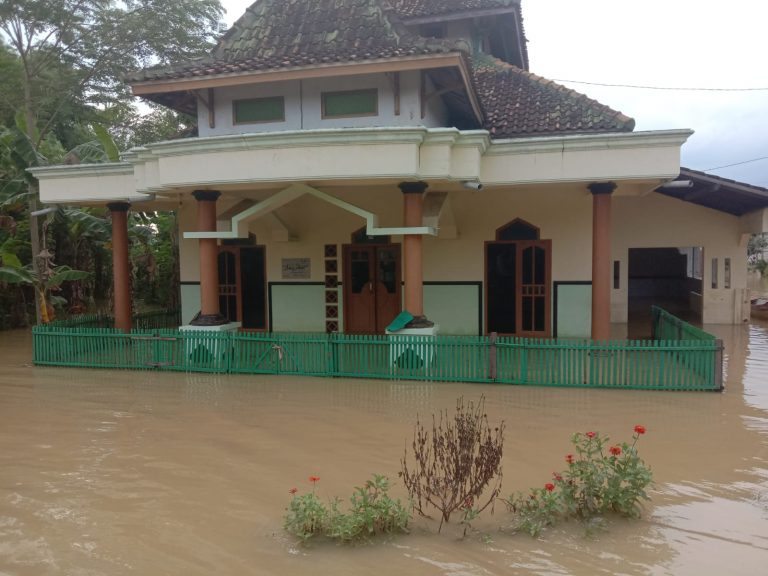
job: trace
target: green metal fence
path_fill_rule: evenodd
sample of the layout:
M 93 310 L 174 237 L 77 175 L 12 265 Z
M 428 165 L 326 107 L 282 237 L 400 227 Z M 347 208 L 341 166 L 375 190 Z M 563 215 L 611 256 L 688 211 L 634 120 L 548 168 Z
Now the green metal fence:
M 534 339 L 488 336 L 400 336 L 326 334 L 223 332 L 180 330 L 135 330 L 129 334 L 106 328 L 46 326 L 33 328 L 34 364 L 43 365 L 250 374 L 280 374 L 452 382 L 474 382 L 533 385 L 597 387 L 669 390 L 721 390 L 722 349 L 715 339 L 606 341 Z

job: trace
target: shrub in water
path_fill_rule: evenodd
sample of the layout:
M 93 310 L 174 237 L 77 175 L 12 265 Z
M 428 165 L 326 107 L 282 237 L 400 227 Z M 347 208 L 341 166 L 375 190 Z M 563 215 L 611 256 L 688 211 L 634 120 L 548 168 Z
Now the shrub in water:
M 431 428 L 427 428 L 417 419 L 412 445 L 414 462 L 409 463 L 407 448 L 401 463 L 401 476 L 417 511 L 425 517 L 430 507 L 438 510 L 441 515 L 440 529 L 454 511 L 472 509 L 474 517 L 492 504 L 500 492 L 502 477 L 501 463 L 503 447 L 504 421 L 497 427 L 491 428 L 484 410 L 484 398 L 475 406 L 471 401 L 466 408 L 462 398 L 458 399 L 455 413 L 441 412 L 438 421 L 433 414 Z M 490 492 L 482 499 L 483 494 L 490 485 Z
M 350 506 L 345 513 L 341 508 L 341 500 L 337 498 L 331 502 L 329 507 L 323 504 L 315 494 L 314 485 L 320 479 L 314 476 L 309 478 L 313 485 L 313 492 L 298 496 L 296 488 L 290 491 L 293 497 L 288 507 L 284 520 L 284 526 L 287 531 L 305 541 L 314 536 L 321 535 L 344 542 L 361 541 L 380 534 L 406 532 L 411 518 L 408 508 L 388 495 L 389 481 L 384 475 L 374 475 L 372 480 L 368 480 L 363 487 L 357 487 L 350 499 Z
M 575 518 L 588 522 L 607 513 L 616 513 L 626 517 L 635 518 L 640 517 L 642 500 L 649 500 L 646 489 L 652 482 L 652 471 L 638 455 L 636 446 L 640 436 L 645 433 L 645 427 L 637 425 L 634 430 L 632 443 L 609 445 L 609 438 L 596 432 L 576 433 L 573 437 L 574 453 L 565 456 L 568 467 L 563 473 L 553 472 L 553 481 L 545 484 L 544 488 L 532 490 L 529 494 L 516 494 L 506 501 L 508 507 L 515 515 L 514 527 L 535 536 L 560 519 Z

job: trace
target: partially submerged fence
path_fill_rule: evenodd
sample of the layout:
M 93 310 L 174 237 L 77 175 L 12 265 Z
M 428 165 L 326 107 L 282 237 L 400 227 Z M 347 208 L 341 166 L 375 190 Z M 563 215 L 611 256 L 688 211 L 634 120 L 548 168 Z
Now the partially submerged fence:
M 35 365 L 43 365 L 250 374 L 277 374 L 455 382 L 465 382 L 671 390 L 721 390 L 722 383 L 721 347 L 715 339 L 599 341 L 554 339 L 534 339 L 488 336 L 422 336 L 223 332 L 136 329 L 129 335 L 112 329 L 77 326 L 46 325 L 33 328 Z

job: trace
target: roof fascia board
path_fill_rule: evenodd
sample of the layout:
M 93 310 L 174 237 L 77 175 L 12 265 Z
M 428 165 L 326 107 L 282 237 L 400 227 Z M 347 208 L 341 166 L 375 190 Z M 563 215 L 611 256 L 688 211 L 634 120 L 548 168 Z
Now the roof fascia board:
M 687 179 L 696 180 L 719 186 L 728 188 L 754 196 L 763 199 L 768 197 L 768 191 L 759 187 L 754 187 L 749 184 L 725 180 L 718 177 L 689 171 L 684 168 L 681 168 L 680 178 Z
M 470 10 L 446 14 L 425 16 L 409 17 L 400 17 L 401 21 L 407 25 L 415 25 L 431 23 L 436 23 L 462 20 L 490 16 L 502 15 L 516 12 L 517 6 L 513 4 L 508 7 Z
M 464 59 L 458 51 L 437 55 L 414 56 L 402 58 L 349 63 L 338 63 L 294 68 L 287 70 L 267 70 L 213 75 L 203 78 L 196 77 L 136 82 L 130 85 L 135 96 L 143 96 L 161 93 L 196 90 L 204 88 L 208 88 L 326 77 L 331 76 L 346 76 L 390 72 L 398 72 L 455 66 L 462 67 Z
M 531 137 L 497 140 L 492 140 L 486 155 L 526 154 L 533 152 L 543 152 L 581 150 L 599 150 L 625 148 L 680 146 L 693 134 L 693 130 L 683 129 L 681 130 L 672 130 L 586 134 L 555 136 Z
M 85 165 L 81 164 L 69 165 L 58 165 L 30 168 L 26 170 L 36 178 L 40 179 L 45 178 L 78 178 L 86 176 L 102 176 L 125 175 L 133 175 L 133 164 L 126 162 L 106 163 Z
M 483 125 L 484 116 L 472 82 L 470 72 L 467 65 L 467 60 L 464 58 L 460 58 L 459 69 L 474 113 L 481 126 Z

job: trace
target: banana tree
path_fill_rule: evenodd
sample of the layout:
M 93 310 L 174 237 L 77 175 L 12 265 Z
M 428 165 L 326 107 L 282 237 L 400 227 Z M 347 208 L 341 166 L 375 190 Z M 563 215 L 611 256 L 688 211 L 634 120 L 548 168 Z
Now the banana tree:
M 88 277 L 91 273 L 73 269 L 68 266 L 50 266 L 46 265 L 42 275 L 30 265 L 22 267 L 12 265 L 19 262 L 3 258 L 5 266 L 0 266 L 0 283 L 28 285 L 34 287 L 36 296 L 40 304 L 43 324 L 52 321 L 53 315 L 47 303 L 47 294 L 59 288 L 64 282 L 80 280 Z

